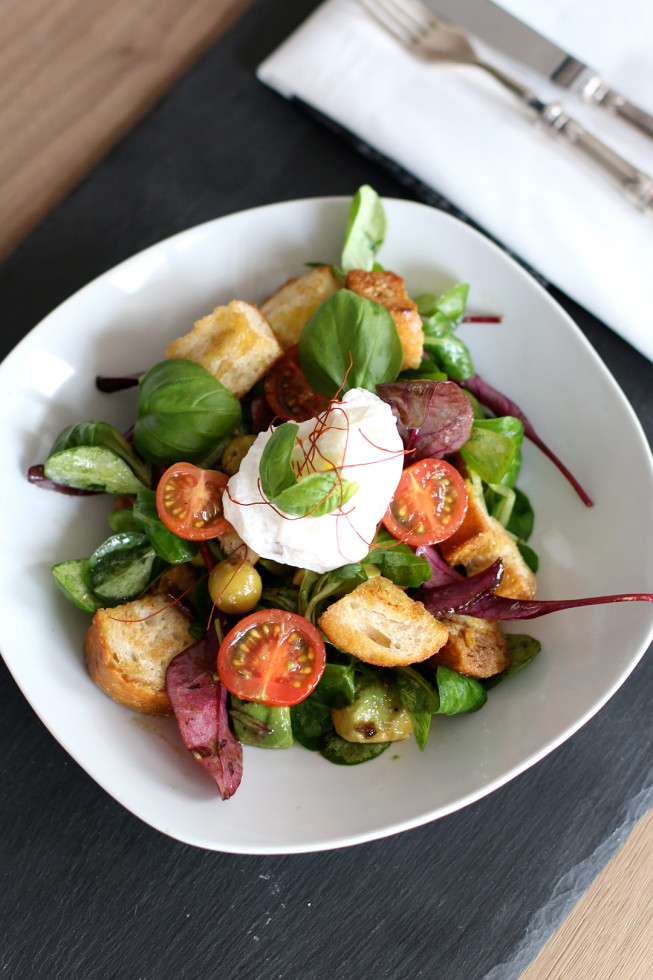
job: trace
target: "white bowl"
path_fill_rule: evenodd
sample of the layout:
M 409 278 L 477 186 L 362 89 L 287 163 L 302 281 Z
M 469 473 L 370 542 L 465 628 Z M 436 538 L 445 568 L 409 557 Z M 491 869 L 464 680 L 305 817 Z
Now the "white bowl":
M 39 717 L 68 752 L 112 796 L 149 825 L 184 842 L 212 850 L 253 854 L 307 852 L 368 841 L 424 824 L 481 798 L 538 761 L 581 727 L 622 684 L 653 638 L 653 608 L 646 603 L 599 606 L 560 613 L 512 627 L 541 639 L 543 651 L 532 665 L 491 692 L 485 708 L 472 715 L 433 719 L 427 750 L 420 754 L 413 740 L 399 743 L 373 762 L 350 768 L 335 766 L 298 746 L 286 751 L 244 750 L 244 779 L 235 797 L 222 803 L 211 780 L 184 750 L 173 720 L 139 716 L 111 702 L 88 678 L 83 661 L 83 640 L 89 618 L 65 601 L 50 576 L 55 561 L 87 556 L 108 533 L 109 498 L 67 498 L 26 484 L 28 466 L 44 459 L 59 430 L 76 421 L 99 417 L 125 429 L 133 418 L 133 392 L 103 395 L 94 390 L 95 373 L 132 373 L 162 359 L 165 345 L 218 304 L 237 298 L 259 301 L 310 261 L 338 261 L 349 200 L 317 199 L 263 207 L 209 222 L 146 250 L 87 285 L 39 324 L 0 365 L 4 420 L 0 449 L 4 507 L 0 601 L 0 648 L 12 674 Z M 587 509 L 551 463 L 527 443 L 520 485 L 534 502 L 537 524 L 531 543 L 540 556 L 539 594 L 543 599 L 653 590 L 653 550 L 641 546 L 653 523 L 653 472 L 650 452 L 636 417 L 602 362 L 567 315 L 519 266 L 483 237 L 448 215 L 415 203 L 387 199 L 388 235 L 379 260 L 405 277 L 410 293 L 438 292 L 461 280 L 471 284 L 469 309 L 505 314 L 501 325 L 466 325 L 462 331 L 480 375 L 514 399 L 594 498 L 595 507 Z

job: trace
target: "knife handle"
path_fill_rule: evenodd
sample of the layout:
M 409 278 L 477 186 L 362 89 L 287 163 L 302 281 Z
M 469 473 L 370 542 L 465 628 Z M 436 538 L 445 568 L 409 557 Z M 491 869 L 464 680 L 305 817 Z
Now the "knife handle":
M 570 143 L 590 161 L 599 166 L 617 185 L 629 200 L 640 210 L 648 209 L 653 215 L 653 178 L 638 169 L 587 130 L 578 122 L 567 115 L 558 103 L 545 104 L 537 100 L 531 100 L 530 107 L 535 112 L 540 123 L 555 137 Z
M 623 96 L 606 85 L 600 75 L 591 68 L 569 56 L 552 75 L 552 81 L 564 88 L 579 95 L 586 102 L 599 105 L 612 114 L 620 116 L 637 127 L 649 136 L 653 136 L 653 116 L 630 102 Z

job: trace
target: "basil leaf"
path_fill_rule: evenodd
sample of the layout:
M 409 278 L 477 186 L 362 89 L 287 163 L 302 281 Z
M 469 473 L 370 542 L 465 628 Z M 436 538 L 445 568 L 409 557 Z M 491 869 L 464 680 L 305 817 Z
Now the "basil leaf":
M 431 716 L 439 711 L 440 703 L 437 691 L 416 669 L 408 667 L 400 667 L 395 670 L 397 684 L 402 702 L 410 717 L 414 735 L 419 749 L 424 750 L 430 729 Z
M 329 296 L 318 308 L 302 331 L 299 342 L 299 361 L 309 386 L 319 393 L 332 398 L 337 392 L 359 387 L 374 391 L 376 384 L 395 380 L 400 371 L 403 358 L 403 350 L 393 318 L 388 309 L 381 305 L 345 289 L 341 289 Z
M 297 483 L 297 476 L 291 464 L 291 458 L 299 427 L 296 423 L 287 422 L 275 428 L 265 447 L 260 460 L 259 473 L 261 481 L 261 489 L 268 500 L 272 500 L 285 490 Z
M 58 484 L 84 490 L 102 491 L 115 494 L 129 494 L 136 493 L 146 488 L 125 461 L 112 450 L 99 446 L 81 446 L 74 448 L 69 448 L 50 456 L 44 464 L 44 475 Z
M 156 493 L 152 491 L 143 491 L 136 495 L 133 510 L 133 515 L 139 530 L 144 531 L 157 555 L 169 564 L 177 564 L 190 561 L 199 553 L 198 543 L 181 539 L 167 528 L 160 519 L 158 513 L 156 505 Z
M 146 373 L 140 382 L 136 410 L 137 421 L 134 430 L 134 443 L 139 453 L 154 463 L 164 466 L 182 460 L 200 465 L 211 455 L 219 441 L 234 431 L 241 419 L 241 408 L 238 399 L 211 374 L 200 365 L 185 359 L 172 359 L 157 364 Z
M 443 666 L 438 666 L 436 676 L 440 705 L 437 713 L 447 715 L 472 712 L 481 708 L 487 700 L 487 694 L 485 688 L 477 679 L 463 675 Z
M 112 536 L 95 550 L 89 559 L 90 575 L 92 589 L 100 598 L 109 600 L 114 603 L 130 600 L 140 595 L 152 580 L 156 554 L 145 534 L 136 532 L 130 532 Z
M 377 534 L 375 542 L 368 555 L 366 561 L 372 563 L 378 567 L 382 575 L 389 579 L 402 588 L 416 588 L 431 578 L 432 570 L 427 559 L 417 555 L 413 549 L 407 544 L 398 542 L 386 529 L 382 528 Z
M 369 271 L 373 269 L 376 255 L 385 238 L 386 228 L 386 218 L 382 203 L 377 193 L 368 185 L 362 185 L 353 198 L 348 217 L 341 259 L 341 265 L 344 270 L 359 269 Z
M 105 604 L 94 595 L 91 583 L 90 564 L 86 559 L 64 561 L 57 564 L 51 569 L 55 581 L 65 596 L 79 608 L 88 613 L 94 613 Z
M 55 441 L 48 455 L 48 459 L 65 451 L 81 447 L 100 447 L 110 451 L 125 462 L 140 483 L 149 487 L 151 483 L 151 468 L 137 456 L 132 447 L 118 430 L 108 423 L 96 420 L 91 420 L 72 425 L 62 431 Z
M 328 514 L 341 507 L 349 501 L 359 488 L 359 484 L 340 477 L 337 471 L 331 470 L 311 473 L 299 480 L 294 486 L 288 487 L 272 499 L 272 503 L 282 511 L 291 516 L 316 518 Z

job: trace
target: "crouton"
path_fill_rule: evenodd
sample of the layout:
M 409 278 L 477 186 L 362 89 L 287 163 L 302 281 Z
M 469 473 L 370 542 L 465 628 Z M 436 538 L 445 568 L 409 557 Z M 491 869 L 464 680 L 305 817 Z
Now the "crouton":
M 279 342 L 284 350 L 298 343 L 304 327 L 313 314 L 325 299 L 339 288 L 339 283 L 329 266 L 317 266 L 301 276 L 291 279 L 269 296 L 260 305 L 261 313 L 265 316 Z
M 319 626 L 329 640 L 339 648 L 365 662 L 379 666 L 388 667 L 410 664 L 425 660 L 437 652 L 447 641 L 447 630 L 425 608 L 423 604 L 410 598 L 397 586 L 385 577 L 378 576 L 358 585 L 353 591 L 328 607 L 319 620 Z
M 192 331 L 168 344 L 165 354 L 168 359 L 181 358 L 191 360 L 204 367 L 238 398 L 242 398 L 266 373 L 283 352 L 268 323 L 256 306 L 242 301 L 234 300 L 226 306 L 216 307 L 212 313 L 196 322 Z
M 111 699 L 132 710 L 151 715 L 167 715 L 173 713 L 165 688 L 165 672 L 172 658 L 193 644 L 195 640 L 189 631 L 190 622 L 170 601 L 168 596 L 160 592 L 147 594 L 133 601 L 111 608 L 100 609 L 95 614 L 85 642 L 85 656 L 87 668 L 92 679 Z
M 502 581 L 496 591 L 496 595 L 517 599 L 531 599 L 535 597 L 536 585 L 535 576 L 524 560 L 515 542 L 502 525 L 488 514 L 483 503 L 476 494 L 471 483 L 468 479 L 465 483 L 468 495 L 468 507 L 462 525 L 452 536 L 440 544 L 441 553 L 450 566 L 463 565 L 469 575 L 482 571 L 502 557 L 504 572 Z
M 449 634 L 446 644 L 428 661 L 433 667 L 444 666 L 468 676 L 479 678 L 487 678 L 505 670 L 511 664 L 511 657 L 507 639 L 498 623 L 463 615 L 449 615 L 440 617 Z
M 389 308 L 395 322 L 404 353 L 402 369 L 417 369 L 420 365 L 423 353 L 423 327 L 416 305 L 406 293 L 404 280 L 394 273 L 386 271 L 374 271 L 352 270 L 347 275 L 344 287 Z

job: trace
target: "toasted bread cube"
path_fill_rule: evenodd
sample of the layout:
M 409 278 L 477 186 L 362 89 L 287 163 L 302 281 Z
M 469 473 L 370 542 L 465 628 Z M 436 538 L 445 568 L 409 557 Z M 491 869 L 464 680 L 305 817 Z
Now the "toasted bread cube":
M 281 346 L 285 350 L 299 342 L 300 336 L 307 322 L 325 299 L 341 287 L 329 266 L 317 266 L 299 277 L 289 280 L 263 301 L 260 305 L 261 312 L 265 316 Z
M 266 373 L 283 352 L 267 321 L 255 305 L 241 301 L 235 300 L 224 306 L 216 307 L 212 313 L 197 321 L 190 332 L 170 343 L 166 350 L 166 359 L 181 358 L 191 360 L 204 367 L 238 398 L 243 397 Z
M 390 667 L 411 664 L 425 660 L 434 654 L 445 644 L 448 635 L 446 628 L 426 610 L 423 604 L 410 598 L 396 585 L 385 577 L 378 576 L 358 585 L 352 592 L 328 607 L 319 620 L 319 626 L 329 640 L 341 649 L 365 662 L 379 666 Z
M 374 271 L 352 270 L 347 275 L 344 287 L 389 308 L 395 322 L 404 353 L 402 370 L 419 368 L 422 358 L 424 337 L 422 323 L 416 305 L 406 293 L 404 280 L 394 273 L 386 271 Z
M 468 676 L 479 678 L 486 678 L 501 672 L 511 665 L 511 656 L 507 640 L 499 623 L 464 615 L 448 615 L 440 617 L 449 634 L 446 644 L 429 661 L 434 667 L 444 666 Z
M 189 630 L 190 622 L 170 601 L 169 597 L 162 593 L 152 593 L 116 607 L 101 609 L 95 613 L 85 641 L 85 656 L 87 668 L 92 679 L 111 699 L 132 710 L 151 715 L 169 715 L 172 711 L 165 687 L 165 674 L 169 663 L 176 655 L 192 645 L 195 641 Z
M 531 599 L 535 597 L 536 585 L 535 576 L 524 560 L 515 542 L 502 525 L 488 514 L 483 503 L 477 495 L 470 481 L 466 479 L 465 484 L 468 495 L 468 507 L 462 525 L 452 536 L 440 544 L 441 553 L 450 566 L 463 565 L 469 575 L 482 571 L 495 562 L 500 556 L 503 560 L 504 572 L 502 580 L 496 591 L 497 595 L 517 599 Z

